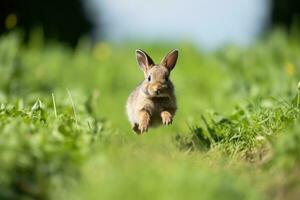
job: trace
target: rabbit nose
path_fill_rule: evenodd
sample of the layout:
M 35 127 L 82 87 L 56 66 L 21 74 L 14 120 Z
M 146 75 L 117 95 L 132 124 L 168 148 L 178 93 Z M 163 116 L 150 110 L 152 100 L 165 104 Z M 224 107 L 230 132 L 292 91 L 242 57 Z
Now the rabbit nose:
M 161 91 L 160 89 L 157 89 L 156 92 L 157 95 L 159 95 Z

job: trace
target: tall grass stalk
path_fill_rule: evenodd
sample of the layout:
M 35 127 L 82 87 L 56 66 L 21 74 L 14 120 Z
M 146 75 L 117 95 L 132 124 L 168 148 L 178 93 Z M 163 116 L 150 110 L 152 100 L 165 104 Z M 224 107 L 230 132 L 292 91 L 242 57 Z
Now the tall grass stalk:
M 297 109 L 299 107 L 300 101 L 300 82 L 299 80 L 298 86 L 297 90 L 298 88 L 297 95 Z
M 52 92 L 52 99 L 54 111 L 55 117 L 57 120 L 57 112 L 55 100 L 54 94 Z
M 78 127 L 78 121 L 76 111 L 75 105 L 70 91 L 69 90 L 68 88 L 67 90 L 68 94 L 72 104 L 73 110 L 74 115 L 75 119 L 76 126 Z

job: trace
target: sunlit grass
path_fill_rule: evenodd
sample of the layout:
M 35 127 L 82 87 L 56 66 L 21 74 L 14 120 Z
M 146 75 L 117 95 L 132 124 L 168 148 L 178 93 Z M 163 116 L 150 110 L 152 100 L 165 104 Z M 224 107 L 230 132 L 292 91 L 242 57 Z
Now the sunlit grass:
M 292 198 L 298 194 L 299 166 L 299 90 L 297 86 L 300 75 L 300 49 L 299 40 L 280 31 L 276 31 L 254 45 L 244 49 L 232 46 L 213 52 L 201 52 L 190 44 L 112 44 L 101 42 L 90 48 L 90 43 L 83 38 L 76 48 L 72 49 L 57 43 L 44 42 L 40 29 L 33 32 L 27 45 L 23 43 L 20 34 L 14 33 L 0 37 L 0 138 L 0 169 L 1 198 L 19 198 L 40 199 L 48 197 L 55 199 L 184 199 L 255 199 Z M 128 95 L 144 77 L 136 62 L 134 52 L 136 48 L 141 48 L 149 52 L 155 61 L 159 62 L 165 53 L 175 47 L 179 48 L 179 59 L 176 67 L 170 76 L 175 85 L 179 108 L 172 126 L 156 128 L 141 136 L 133 135 L 125 114 L 125 103 Z M 296 176 L 287 175 L 292 171 Z

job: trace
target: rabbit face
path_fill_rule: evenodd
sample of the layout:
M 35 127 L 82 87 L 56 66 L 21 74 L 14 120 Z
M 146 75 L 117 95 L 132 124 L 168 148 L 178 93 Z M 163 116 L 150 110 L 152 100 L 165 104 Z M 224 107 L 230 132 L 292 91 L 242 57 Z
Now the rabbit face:
M 152 67 L 145 73 L 146 79 L 144 82 L 143 87 L 144 85 L 143 90 L 145 93 L 146 94 L 152 97 L 167 97 L 169 93 L 169 91 L 172 87 L 172 84 L 169 79 L 169 72 L 167 68 L 163 66 L 159 65 L 156 65 Z

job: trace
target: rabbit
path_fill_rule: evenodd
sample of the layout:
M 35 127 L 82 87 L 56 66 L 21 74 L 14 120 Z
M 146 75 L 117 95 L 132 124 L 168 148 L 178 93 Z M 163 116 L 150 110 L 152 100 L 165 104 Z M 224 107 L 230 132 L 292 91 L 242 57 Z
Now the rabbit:
M 168 53 L 162 60 L 160 64 L 155 64 L 151 57 L 145 52 L 143 50 L 137 49 L 136 52 L 136 57 L 138 64 L 143 71 L 144 72 L 145 80 L 133 90 L 129 96 L 127 101 L 126 108 L 127 113 L 132 129 L 135 133 L 140 134 L 144 132 L 147 132 L 149 127 L 153 127 L 161 124 L 168 125 L 172 123 L 175 114 L 177 109 L 176 98 L 173 84 L 169 78 L 170 77 L 170 73 L 174 68 L 176 64 L 178 56 L 178 51 L 179 50 L 175 49 Z

